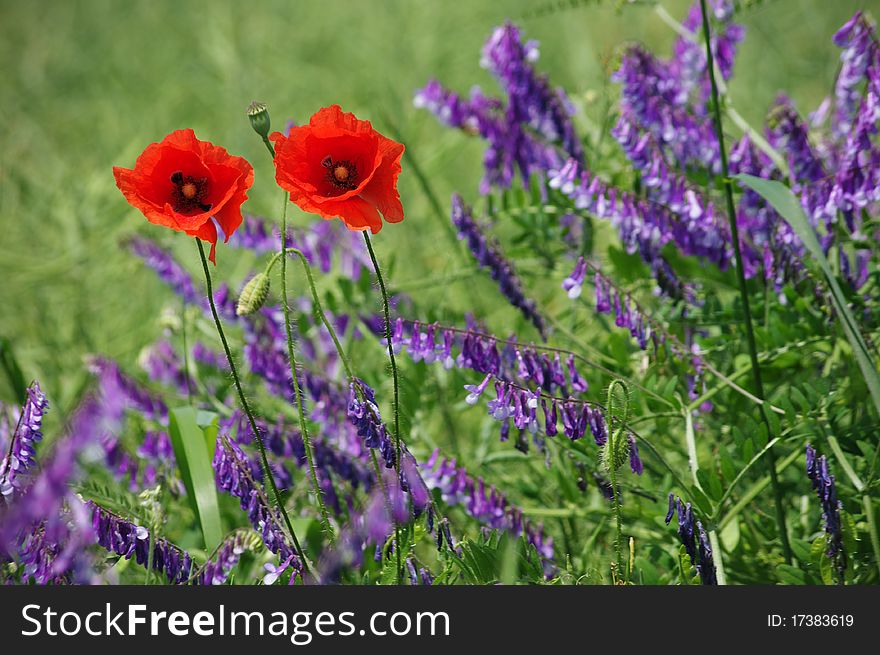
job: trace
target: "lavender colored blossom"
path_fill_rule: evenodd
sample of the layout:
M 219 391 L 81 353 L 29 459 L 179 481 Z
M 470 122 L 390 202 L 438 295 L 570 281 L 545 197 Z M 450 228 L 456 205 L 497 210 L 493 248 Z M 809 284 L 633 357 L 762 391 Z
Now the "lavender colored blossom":
M 673 493 L 669 493 L 669 507 L 665 520 L 667 526 L 677 511 L 678 519 L 678 533 L 692 564 L 696 566 L 704 585 L 718 585 L 712 550 L 706 533 L 701 522 L 695 519 L 692 508 L 691 503 L 683 503 L 680 498 L 675 498 Z
M 349 421 L 356 427 L 358 436 L 363 439 L 364 444 L 367 448 L 379 450 L 387 468 L 393 468 L 396 460 L 396 450 L 379 411 L 373 389 L 360 380 L 356 379 L 350 383 L 349 403 L 347 413 Z
M 481 184 L 481 193 L 488 193 L 492 187 L 509 188 L 518 170 L 525 187 L 533 176 L 544 178 L 548 170 L 558 167 L 564 158 L 571 157 L 582 163 L 584 157 L 581 143 L 575 132 L 571 119 L 574 109 L 563 90 L 552 88 L 546 76 L 538 74 L 532 65 L 538 58 L 537 42 L 523 42 L 518 28 L 509 22 L 495 29 L 482 50 L 481 64 L 495 76 L 507 96 L 507 102 L 486 96 L 478 87 L 473 87 L 468 100 L 446 89 L 437 80 L 432 80 L 415 94 L 414 106 L 428 109 L 443 123 L 471 134 L 478 134 L 489 143 L 484 156 L 485 175 Z
M 527 126 L 542 136 L 547 142 L 559 144 L 567 155 L 581 161 L 584 155 L 582 146 L 571 121 L 574 109 L 563 90 L 551 88 L 547 77 L 537 74 L 532 65 L 539 57 L 538 44 L 534 41 L 523 42 L 518 27 L 509 22 L 495 29 L 482 50 L 481 65 L 494 75 L 508 96 L 507 119 L 509 123 L 517 123 Z
M 459 238 L 466 240 L 471 251 L 481 267 L 487 269 L 498 284 L 502 294 L 532 322 L 542 337 L 546 339 L 547 328 L 543 317 L 538 313 L 535 303 L 525 297 L 520 280 L 517 277 L 512 264 L 505 258 L 497 243 L 488 239 L 483 230 L 474 219 L 470 209 L 458 194 L 452 196 L 452 221 L 458 230 Z
M 93 578 L 93 565 L 86 551 L 86 546 L 94 542 L 93 534 L 81 509 L 81 500 L 71 492 L 69 485 L 80 474 L 80 463 L 94 462 L 100 455 L 94 432 L 73 430 L 58 440 L 48 457 L 43 460 L 39 474 L 33 477 L 25 487 L 17 487 L 18 491 L 10 504 L 0 507 L 0 553 L 9 558 L 17 557 L 23 566 L 23 582 L 32 579 L 41 585 L 51 582 L 87 582 Z
M 197 585 L 218 585 L 225 584 L 229 579 L 230 574 L 240 560 L 243 553 L 254 549 L 252 533 L 248 533 L 242 530 L 238 530 L 227 536 L 214 553 L 198 570 L 191 582 Z
M 188 303 L 200 307 L 205 311 L 209 311 L 209 305 L 206 295 L 194 282 L 191 275 L 177 262 L 170 252 L 151 240 L 140 237 L 133 237 L 129 244 L 132 252 L 143 260 L 145 264 L 154 270 L 162 281 L 166 283 L 174 292 Z M 236 321 L 236 300 L 224 283 L 215 288 L 214 299 L 219 315 L 227 321 Z
M 7 502 L 11 502 L 15 494 L 20 491 L 25 484 L 24 480 L 30 470 L 36 463 L 36 444 L 43 439 L 42 426 L 43 417 L 48 410 L 49 403 L 38 382 L 34 381 L 28 389 L 26 401 L 19 414 L 16 426 L 10 437 L 10 443 L 4 446 L 3 457 L 0 461 L 0 496 Z
M 424 471 L 424 479 L 429 488 L 440 490 L 443 501 L 450 505 L 461 505 L 467 513 L 486 527 L 505 531 L 517 536 L 524 535 L 546 561 L 552 560 L 554 554 L 552 538 L 545 535 L 542 527 L 532 525 L 523 515 L 521 509 L 510 503 L 506 497 L 494 487 L 488 485 L 480 478 L 475 479 L 468 474 L 465 468 L 458 466 L 455 460 L 441 457 L 436 449 L 427 462 Z M 445 527 L 438 531 L 438 540 L 440 533 L 444 533 Z M 446 540 L 451 544 L 448 535 Z
M 239 499 L 241 509 L 245 511 L 252 526 L 260 535 L 267 549 L 276 554 L 282 562 L 287 561 L 297 571 L 301 571 L 302 567 L 284 532 L 278 512 L 270 504 L 252 476 L 247 461 L 247 457 L 238 446 L 219 435 L 215 448 L 213 463 L 216 483 L 220 489 Z
M 189 395 L 195 387 L 194 381 L 187 375 L 183 364 L 171 344 L 167 340 L 162 339 L 146 349 L 141 358 L 141 366 L 152 381 L 164 384 L 173 387 L 182 395 Z
M 372 475 L 362 458 L 348 454 L 326 442 L 322 437 L 312 441 L 313 459 L 321 479 L 329 482 L 334 476 L 349 482 L 354 490 L 361 487 L 369 489 L 372 484 Z M 308 465 L 304 443 L 298 430 L 288 425 L 281 415 L 274 423 L 269 423 L 257 418 L 257 426 L 267 450 L 273 455 L 277 462 L 292 461 L 304 470 Z M 249 445 L 253 443 L 253 433 L 248 420 L 241 411 L 236 410 L 227 418 L 221 421 L 219 428 L 239 445 Z M 262 470 L 257 475 L 261 480 Z
M 842 533 L 842 526 L 840 512 L 842 505 L 837 496 L 835 477 L 830 472 L 827 459 L 824 455 L 818 457 L 815 449 L 809 443 L 806 448 L 806 472 L 819 499 L 821 506 L 827 546 L 826 555 L 835 561 L 840 573 L 846 568 L 846 553 L 844 549 Z
M 293 227 L 288 228 L 285 247 L 299 249 L 312 266 L 316 266 L 324 273 L 331 272 L 334 253 L 338 256 L 341 273 L 347 277 L 357 280 L 365 266 L 369 267 L 370 263 L 363 241 L 358 235 L 333 222 L 319 221 L 304 229 Z M 242 226 L 230 237 L 229 246 L 245 248 L 262 255 L 280 252 L 281 242 L 280 229 L 265 218 L 245 214 Z
M 89 500 L 87 505 L 92 515 L 92 524 L 99 546 L 126 559 L 134 558 L 139 565 L 146 567 L 151 564 L 153 571 L 164 574 L 171 584 L 184 584 L 190 579 L 193 569 L 193 561 L 189 554 L 163 538 L 150 538 L 149 530 L 117 515 Z

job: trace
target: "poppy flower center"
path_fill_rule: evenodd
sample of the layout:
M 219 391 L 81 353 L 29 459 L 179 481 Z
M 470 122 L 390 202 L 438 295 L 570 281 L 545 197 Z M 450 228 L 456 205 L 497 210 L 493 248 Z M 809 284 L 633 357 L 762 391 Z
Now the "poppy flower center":
M 198 178 L 191 176 L 184 176 L 180 170 L 171 175 L 170 180 L 174 186 L 171 196 L 170 203 L 174 211 L 180 213 L 187 213 L 195 211 L 204 212 L 209 211 L 213 204 L 204 202 L 208 192 L 208 178 Z
M 326 177 L 330 184 L 336 188 L 342 190 L 349 190 L 357 188 L 357 169 L 355 164 L 348 160 L 343 160 L 334 162 L 328 154 L 322 161 L 322 165 L 327 169 L 327 173 Z

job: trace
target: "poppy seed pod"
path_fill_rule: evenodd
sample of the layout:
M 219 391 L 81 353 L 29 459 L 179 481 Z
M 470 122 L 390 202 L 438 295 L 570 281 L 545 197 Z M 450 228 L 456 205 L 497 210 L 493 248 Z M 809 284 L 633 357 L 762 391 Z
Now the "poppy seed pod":
M 247 108 L 247 114 L 251 125 L 255 132 L 263 138 L 267 138 L 271 127 L 271 122 L 267 106 L 263 103 L 254 101 Z

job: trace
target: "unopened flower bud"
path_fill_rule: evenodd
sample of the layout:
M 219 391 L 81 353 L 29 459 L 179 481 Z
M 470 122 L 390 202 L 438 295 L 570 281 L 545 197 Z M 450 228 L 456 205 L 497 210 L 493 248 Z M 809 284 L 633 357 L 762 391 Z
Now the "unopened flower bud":
M 267 106 L 263 103 L 254 101 L 247 107 L 247 114 L 253 129 L 263 138 L 267 138 L 271 127 L 269 114 Z
M 259 273 L 250 279 L 241 292 L 237 305 L 236 312 L 238 316 L 244 316 L 252 314 L 259 310 L 262 306 L 267 298 L 270 287 L 270 278 L 264 273 Z

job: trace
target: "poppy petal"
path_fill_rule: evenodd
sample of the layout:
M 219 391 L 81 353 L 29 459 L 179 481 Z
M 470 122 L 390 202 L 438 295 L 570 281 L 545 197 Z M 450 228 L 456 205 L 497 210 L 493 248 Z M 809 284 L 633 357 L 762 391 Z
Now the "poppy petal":
M 400 161 L 405 149 L 404 145 L 382 137 L 380 145 L 381 162 L 377 168 L 371 181 L 361 193 L 360 197 L 376 206 L 387 221 L 394 223 L 402 221 L 404 217 L 403 208 L 397 188 L 397 179 L 402 170 Z

